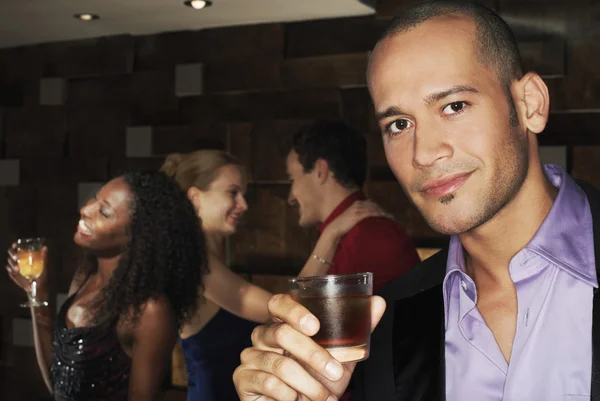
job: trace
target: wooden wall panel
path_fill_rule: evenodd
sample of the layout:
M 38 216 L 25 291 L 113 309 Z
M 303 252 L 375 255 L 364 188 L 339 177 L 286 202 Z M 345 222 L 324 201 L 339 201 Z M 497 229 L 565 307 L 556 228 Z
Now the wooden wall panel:
M 22 156 L 33 157 L 45 157 L 62 158 L 65 152 L 64 145 L 66 138 L 66 117 L 64 107 L 38 107 L 27 108 L 7 108 L 4 113 L 4 144 L 5 148 L 4 153 L 5 158 L 17 158 Z
M 365 85 L 366 81 L 367 52 L 354 54 L 291 59 L 285 60 L 282 67 L 283 83 L 285 87 L 292 88 L 337 87 Z
M 309 89 L 254 92 L 249 94 L 249 107 L 251 120 L 305 119 L 324 118 L 339 118 L 341 111 L 341 97 L 339 89 L 330 88 L 326 89 Z
M 206 74 L 206 89 L 207 93 L 229 92 L 257 90 L 272 90 L 281 88 L 282 84 L 280 60 L 274 58 L 270 59 L 251 60 L 228 62 L 221 62 L 208 64 Z
M 593 185 L 597 188 L 600 188 L 600 146 L 576 146 L 573 150 L 573 167 L 572 174 L 575 178 L 583 180 Z
M 236 156 L 243 166 L 244 166 L 247 180 L 250 184 L 253 180 L 252 155 L 252 133 L 253 125 L 250 123 L 234 123 L 228 125 L 227 150 L 235 156 Z
M 252 174 L 255 181 L 288 181 L 286 170 L 286 158 L 289 150 L 287 145 L 292 133 L 296 131 L 301 127 L 310 122 L 306 120 L 279 120 L 275 121 L 268 121 L 258 122 L 254 124 L 252 134 L 252 164 L 253 170 Z
M 174 69 L 167 70 L 136 71 L 131 75 L 128 89 L 129 109 L 130 118 L 129 124 L 133 126 L 154 125 L 171 125 L 181 123 L 180 110 L 180 101 L 174 92 Z
M 285 37 L 286 41 L 285 54 L 286 58 L 295 58 L 366 52 L 371 50 L 382 32 L 386 24 L 368 17 L 356 17 L 337 19 L 328 19 L 287 24 Z
M 250 108 L 249 95 L 246 93 L 237 93 L 233 94 L 222 94 L 187 97 L 180 100 L 181 106 L 180 111 L 183 122 L 187 123 L 200 122 L 229 122 L 248 121 L 252 119 L 252 114 Z
M 184 153 L 199 149 L 226 149 L 227 127 L 225 124 L 197 124 L 186 126 L 158 127 L 154 128 L 152 133 L 153 141 L 152 147 L 154 155 L 163 156 L 173 152 Z
M 42 74 L 47 77 L 73 77 L 124 74 L 131 73 L 133 69 L 133 59 L 134 41 L 132 36 L 128 35 L 115 36 L 73 41 L 58 42 L 40 45 L 39 48 L 42 61 Z
M 284 42 L 284 27 L 280 24 L 265 24 L 192 31 L 172 32 L 156 35 L 143 36 L 136 38 L 135 61 L 137 69 L 142 70 L 170 67 L 178 64 L 196 62 L 229 61 L 276 57 L 282 57 Z
M 588 37 L 569 41 L 567 49 L 568 55 L 566 62 L 567 76 L 565 80 L 566 102 L 567 109 L 600 109 L 600 76 L 594 66 L 600 62 L 600 35 L 593 37 Z

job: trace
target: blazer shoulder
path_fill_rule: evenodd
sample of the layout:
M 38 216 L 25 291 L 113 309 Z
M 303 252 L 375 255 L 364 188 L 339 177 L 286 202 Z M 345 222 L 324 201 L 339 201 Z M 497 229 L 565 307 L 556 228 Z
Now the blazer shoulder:
M 446 247 L 436 253 L 410 270 L 384 286 L 377 294 L 381 296 L 387 301 L 391 301 L 400 299 L 410 297 L 442 283 L 445 275 L 446 266 L 448 254 L 448 248 Z
M 593 208 L 600 208 L 600 192 L 597 188 L 590 184 L 584 181 L 580 180 L 576 180 L 576 182 L 586 195 L 587 198 Z

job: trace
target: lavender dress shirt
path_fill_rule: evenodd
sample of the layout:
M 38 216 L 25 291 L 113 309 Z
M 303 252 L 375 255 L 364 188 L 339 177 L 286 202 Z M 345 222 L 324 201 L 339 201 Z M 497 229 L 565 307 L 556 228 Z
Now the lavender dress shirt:
M 580 401 L 590 400 L 592 345 L 592 310 L 593 290 L 598 287 L 595 266 L 592 219 L 589 205 L 584 193 L 562 169 L 554 165 L 545 165 L 545 171 L 552 184 L 560 190 L 550 212 L 529 244 L 514 256 L 508 268 L 516 287 L 518 302 L 517 326 L 509 365 L 505 360 L 490 330 L 476 307 L 477 290 L 473 281 L 466 273 L 462 245 L 457 237 L 451 237 L 445 280 L 443 284 L 445 311 L 446 400 L 451 401 Z

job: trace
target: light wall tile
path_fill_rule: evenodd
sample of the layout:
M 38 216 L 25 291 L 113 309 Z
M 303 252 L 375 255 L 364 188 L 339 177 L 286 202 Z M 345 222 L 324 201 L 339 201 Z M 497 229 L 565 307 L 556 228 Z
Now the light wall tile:
M 12 333 L 12 342 L 14 346 L 33 347 L 34 345 L 33 332 L 32 323 L 31 319 L 15 318 L 12 323 L 13 332 Z
M 148 126 L 138 126 L 136 127 L 128 127 L 126 134 L 126 153 L 127 157 L 148 157 L 152 156 L 152 142 L 153 138 L 152 127 Z
M 194 96 L 202 95 L 204 92 L 204 64 L 196 63 L 194 64 L 183 64 L 175 66 L 175 92 L 177 97 Z
M 66 100 L 66 83 L 65 79 L 61 78 L 42 78 L 40 81 L 40 105 L 50 106 L 63 105 Z
M 540 146 L 540 159 L 543 164 L 554 164 L 559 166 L 566 170 L 567 166 L 567 148 L 564 146 Z
M 20 160 L 16 159 L 6 159 L 4 160 L 0 160 L 0 186 L 18 186 L 20 182 Z

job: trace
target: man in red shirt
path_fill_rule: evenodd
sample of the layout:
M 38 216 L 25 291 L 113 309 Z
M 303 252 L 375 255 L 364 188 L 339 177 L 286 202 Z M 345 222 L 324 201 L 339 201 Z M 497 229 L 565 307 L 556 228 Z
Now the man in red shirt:
M 383 285 L 404 273 L 421 261 L 412 241 L 404 229 L 398 222 L 383 215 L 376 205 L 367 200 L 362 188 L 367 174 L 367 161 L 366 140 L 361 134 L 340 121 L 320 121 L 304 127 L 294 135 L 287 159 L 287 170 L 291 186 L 288 202 L 299 207 L 299 224 L 303 227 L 318 226 L 320 236 L 311 256 L 299 275 L 306 276 L 329 274 L 347 274 L 361 272 L 374 272 L 374 291 L 379 290 Z

